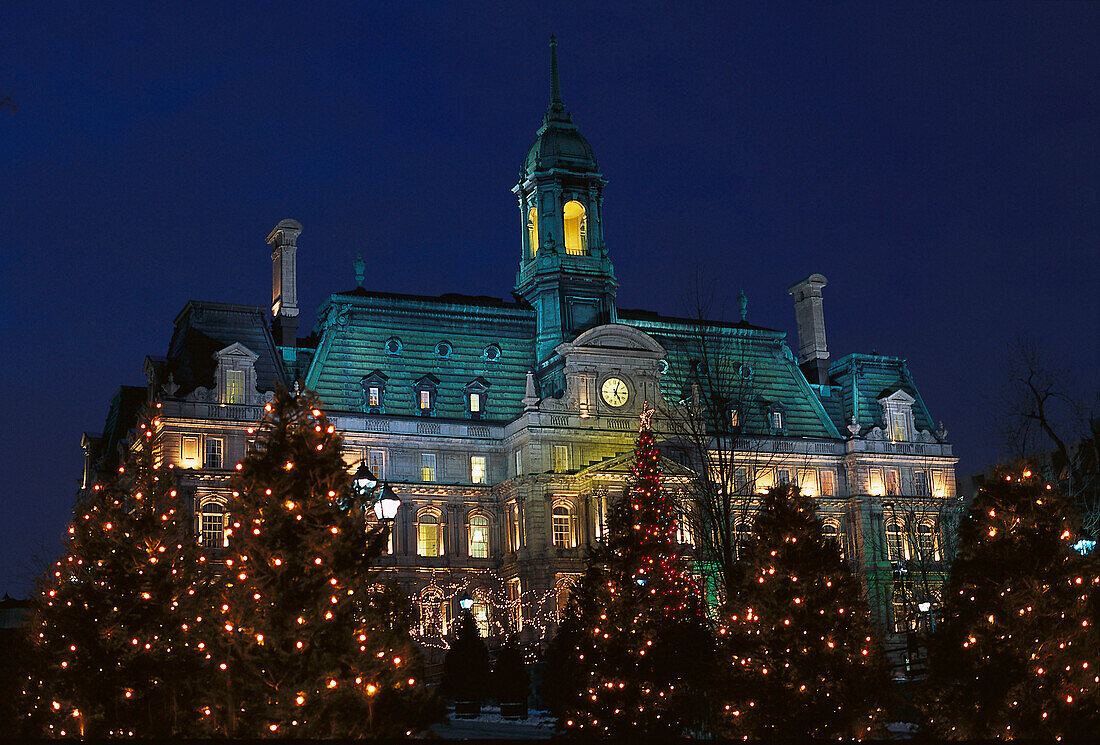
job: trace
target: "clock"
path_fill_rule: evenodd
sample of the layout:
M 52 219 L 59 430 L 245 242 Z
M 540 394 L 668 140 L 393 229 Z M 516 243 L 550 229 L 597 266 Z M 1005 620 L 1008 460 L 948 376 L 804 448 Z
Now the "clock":
M 627 403 L 630 394 L 628 386 L 622 379 L 615 377 L 609 377 L 603 383 L 601 387 L 601 397 L 609 406 L 618 408 L 623 406 Z

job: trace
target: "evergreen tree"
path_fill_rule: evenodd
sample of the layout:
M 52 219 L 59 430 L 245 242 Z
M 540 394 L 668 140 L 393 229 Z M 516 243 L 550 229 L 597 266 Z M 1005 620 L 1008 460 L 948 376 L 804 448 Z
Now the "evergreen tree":
M 677 511 L 675 503 L 661 488 L 661 475 L 648 412 L 643 414 L 629 489 L 611 506 L 607 539 L 591 553 L 584 579 L 571 599 L 559 631 L 549 650 L 546 692 L 566 730 L 581 734 L 610 735 L 677 736 L 702 724 L 710 666 L 714 658 L 711 638 L 697 590 L 676 548 L 674 536 Z
M 422 657 L 408 634 L 393 597 L 372 592 L 371 563 L 383 549 L 386 530 L 370 528 L 365 514 L 370 505 L 359 504 L 341 455 L 342 440 L 310 394 L 293 396 L 280 388 L 267 410 L 255 447 L 239 467 L 233 486 L 230 545 L 225 558 L 224 590 L 213 612 L 219 632 L 210 645 L 222 672 L 222 685 L 213 689 L 207 705 L 220 731 L 231 736 L 359 737 L 397 735 L 426 726 L 435 714 L 422 682 Z
M 517 643 L 514 636 L 510 635 L 499 650 L 493 668 L 492 678 L 494 695 L 499 703 L 526 703 L 528 698 L 530 679 L 523 651 Z
M 1095 557 L 1082 557 L 1071 546 L 1080 536 L 1077 519 L 1067 500 L 1021 467 L 1002 471 L 978 492 L 961 527 L 957 557 L 944 593 L 944 620 L 936 631 L 931 648 L 926 707 L 933 732 L 941 737 L 964 739 L 982 738 L 1081 739 L 1095 737 L 1100 724 L 1100 657 L 1100 637 L 1095 626 L 1100 605 L 1100 578 Z
M 874 731 L 889 683 L 885 661 L 860 586 L 841 557 L 837 546 L 825 539 L 813 500 L 786 484 L 766 493 L 754 522 L 752 537 L 745 545 L 746 581 L 727 607 L 729 627 L 718 631 L 726 640 L 733 665 L 730 700 L 724 715 L 728 735 L 756 738 L 863 737 Z
M 199 566 L 203 559 L 193 533 L 191 513 L 174 488 L 173 472 L 157 468 L 152 421 L 145 417 L 136 429 L 137 439 L 117 474 L 107 483 L 95 486 L 75 510 L 75 519 L 69 528 L 66 554 L 41 579 L 29 628 L 36 667 L 28 686 L 28 713 L 47 735 L 80 734 L 92 737 L 132 734 L 142 738 L 201 733 L 198 696 L 210 666 L 199 649 L 198 631 L 203 591 Z
M 445 656 L 444 663 L 444 673 L 441 688 L 443 694 L 454 700 L 483 702 L 489 696 L 490 678 L 490 669 L 488 649 L 470 612 L 465 610 L 460 617 L 454 640 Z

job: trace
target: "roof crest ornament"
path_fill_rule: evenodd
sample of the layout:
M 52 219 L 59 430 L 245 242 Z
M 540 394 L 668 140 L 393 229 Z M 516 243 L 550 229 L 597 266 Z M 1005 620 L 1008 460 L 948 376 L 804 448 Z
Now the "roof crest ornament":
M 747 315 L 748 300 L 743 288 L 738 297 L 738 302 L 740 314 L 740 320 L 743 324 L 746 321 Z
M 366 264 L 360 253 L 354 263 L 354 268 L 357 287 L 361 287 L 364 280 Z

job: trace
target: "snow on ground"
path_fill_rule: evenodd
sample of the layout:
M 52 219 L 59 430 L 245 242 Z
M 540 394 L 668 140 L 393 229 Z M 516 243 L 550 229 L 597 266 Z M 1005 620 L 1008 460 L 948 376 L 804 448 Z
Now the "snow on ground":
M 455 740 L 478 739 L 494 739 L 531 740 L 550 739 L 555 730 L 556 720 L 549 712 L 530 710 L 527 719 L 514 720 L 501 718 L 499 706 L 485 706 L 477 719 L 456 719 L 451 708 L 448 712 L 450 718 L 447 723 L 434 725 L 430 730 L 442 739 Z

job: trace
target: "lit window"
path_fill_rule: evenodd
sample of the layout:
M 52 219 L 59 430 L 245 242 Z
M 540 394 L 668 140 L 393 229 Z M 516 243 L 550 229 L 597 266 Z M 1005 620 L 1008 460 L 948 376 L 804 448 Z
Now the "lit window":
M 422 513 L 419 517 L 417 523 L 417 555 L 425 557 L 439 556 L 443 554 L 443 547 L 441 537 L 441 525 L 439 519 L 432 513 Z
M 446 636 L 449 618 L 449 608 L 440 589 L 435 587 L 428 587 L 422 593 L 419 601 L 420 633 L 425 636 L 434 637 L 441 637 Z
M 486 599 L 482 596 L 475 594 L 471 613 L 477 626 L 479 633 L 483 638 L 487 638 L 490 634 L 490 606 Z
M 885 494 L 883 483 L 883 478 L 882 469 L 878 468 L 870 468 L 868 471 L 868 490 L 871 495 L 881 496 Z
M 485 484 L 487 479 L 486 464 L 486 456 L 471 456 L 470 462 L 471 464 L 471 481 L 475 484 Z
M 736 428 L 740 426 L 739 415 L 739 411 L 736 407 L 729 410 L 730 418 L 730 425 L 732 428 Z
M 422 453 L 420 459 L 421 480 L 424 482 L 434 482 L 436 479 L 436 455 L 433 453 Z
M 552 468 L 555 473 L 563 473 L 570 470 L 569 453 L 569 449 L 567 445 L 554 445 L 552 451 L 552 460 L 553 458 Z
M 891 415 L 892 425 L 892 439 L 899 442 L 907 440 L 907 427 L 906 416 L 904 412 L 896 411 Z
M 222 548 L 228 545 L 225 535 L 225 509 L 220 503 L 210 501 L 203 504 L 200 510 L 200 545 L 205 548 Z
M 226 393 L 225 402 L 231 404 L 244 404 L 244 371 L 236 370 L 228 370 L 226 373 Z
M 521 579 L 517 577 L 507 580 L 507 585 L 508 599 L 511 612 L 511 617 L 512 631 L 517 632 L 522 629 L 523 624 Z
M 690 508 L 683 504 L 676 522 L 675 533 L 675 537 L 678 543 L 693 546 L 694 542 L 691 527 L 691 517 Z
M 915 496 L 928 496 L 928 483 L 927 472 L 923 470 L 914 470 L 912 475 L 913 477 L 913 491 Z
M 368 458 L 367 460 L 368 468 L 377 479 L 381 480 L 385 479 L 386 467 L 385 450 L 381 449 L 370 449 L 368 452 Z
M 835 472 L 831 470 L 823 470 L 819 472 L 819 479 L 821 494 L 823 496 L 836 496 L 836 481 Z
M 736 523 L 734 533 L 736 551 L 738 558 L 744 559 L 746 555 L 745 551 L 752 537 L 752 526 L 750 522 L 746 521 L 741 521 Z
M 555 602 L 557 614 L 557 620 L 560 622 L 563 618 L 569 602 L 578 584 L 578 577 L 570 574 L 562 574 L 560 573 L 556 575 L 555 584 Z
M 905 537 L 903 528 L 900 522 L 896 521 L 891 521 L 885 526 L 888 560 L 892 561 L 896 561 L 909 558 L 908 546 Z
M 198 466 L 199 438 L 196 436 L 190 436 L 184 435 L 182 438 L 181 455 L 184 466 L 193 468 Z
M 938 556 L 934 526 L 927 523 L 922 523 L 917 526 L 917 546 L 919 555 L 918 558 L 922 561 L 933 561 L 938 560 Z
M 514 465 L 515 475 L 518 476 L 522 475 L 522 455 L 521 450 L 518 449 L 514 451 Z
M 932 488 L 933 496 L 937 498 L 944 498 L 947 496 L 946 487 L 946 481 L 945 472 L 937 470 L 932 472 Z
M 370 386 L 368 390 L 368 406 L 376 408 L 381 406 L 381 389 L 377 386 Z
M 885 493 L 888 495 L 896 495 L 900 494 L 900 483 L 898 471 L 894 469 L 887 469 L 884 471 L 885 479 Z
M 570 255 L 587 255 L 587 218 L 585 208 L 578 201 L 568 201 L 563 208 L 564 233 L 566 253 Z
M 469 555 L 473 558 L 488 558 L 489 554 L 489 522 L 488 518 L 482 515 L 473 515 L 469 521 Z
M 431 391 L 423 389 L 418 392 L 419 398 L 419 402 L 418 404 L 421 411 L 431 410 Z
M 509 550 L 516 551 L 521 545 L 521 536 L 518 507 L 514 502 L 507 510 L 508 516 L 508 534 L 510 543 Z
M 219 438 L 207 437 L 205 440 L 205 467 L 211 469 L 221 469 L 223 465 L 223 440 Z
M 825 522 L 822 529 L 823 535 L 826 541 L 831 542 L 837 547 L 840 553 L 840 557 L 844 559 L 844 547 L 839 526 L 837 523 L 830 520 Z
M 527 224 L 531 256 L 533 258 L 535 257 L 539 248 L 537 208 L 531 208 L 528 213 L 528 226 Z
M 552 521 L 553 543 L 556 548 L 573 548 L 575 544 L 572 528 L 572 516 L 571 511 L 567 506 L 561 505 L 553 507 L 552 514 Z
M 778 431 L 784 429 L 784 421 L 783 412 L 779 411 L 772 411 L 770 417 L 773 430 Z
M 811 496 L 815 496 L 819 495 L 817 474 L 817 470 L 799 470 L 799 485 L 803 494 Z
M 779 485 L 788 485 L 791 481 L 791 473 L 789 469 L 777 469 L 777 480 Z
M 476 392 L 469 393 L 469 410 L 471 414 L 480 414 L 482 410 L 481 394 Z

